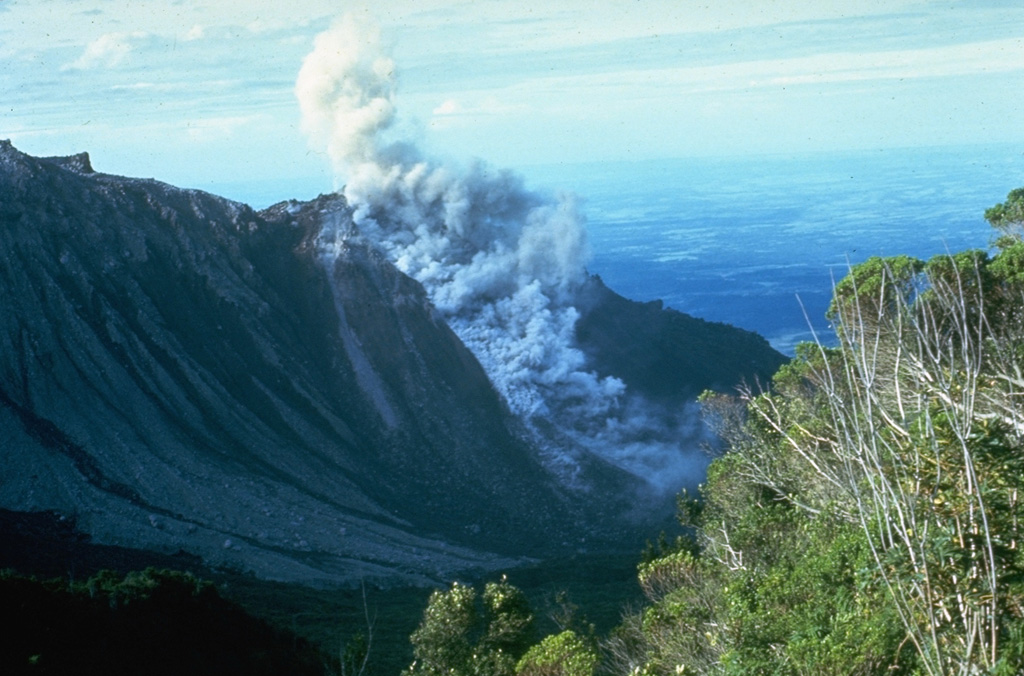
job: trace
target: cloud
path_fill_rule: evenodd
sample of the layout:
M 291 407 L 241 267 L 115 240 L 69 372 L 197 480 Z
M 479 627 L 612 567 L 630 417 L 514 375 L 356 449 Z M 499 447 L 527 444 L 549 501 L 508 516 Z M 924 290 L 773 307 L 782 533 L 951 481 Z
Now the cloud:
M 858 53 L 836 53 L 764 64 L 759 70 L 758 76 L 768 76 L 763 83 L 777 85 L 849 82 L 886 79 L 892 80 L 990 74 L 1001 72 L 1024 71 L 1024 38 L 977 42 L 911 50 L 899 50 Z
M 452 98 L 447 99 L 432 110 L 429 125 L 433 130 L 446 130 L 456 126 L 461 123 L 466 123 L 477 118 L 508 114 L 523 114 L 529 111 L 529 106 L 522 104 L 506 104 L 494 96 L 488 96 L 470 105 L 465 105 Z
M 174 89 L 174 85 L 165 84 L 158 84 L 153 82 L 143 81 L 145 82 L 124 83 L 114 84 L 109 88 L 113 91 L 118 91 L 127 90 L 131 91 L 148 90 L 158 90 L 169 91 Z
M 78 59 L 61 67 L 62 71 L 73 70 L 88 70 L 117 68 L 123 64 L 138 44 L 149 36 L 146 32 L 138 31 L 134 32 L 120 32 L 104 34 L 87 45 Z
M 198 143 L 207 143 L 221 141 L 234 137 L 239 129 L 251 125 L 261 118 L 257 115 L 248 115 L 244 116 L 226 116 L 195 119 L 184 121 L 184 127 L 189 140 Z
M 199 24 L 195 24 L 182 36 L 182 40 L 187 42 L 202 39 L 205 35 L 205 27 Z
M 618 386 L 581 371 L 585 359 L 573 345 L 573 327 L 578 314 L 568 301 L 572 288 L 584 282 L 587 251 L 582 219 L 572 199 L 553 200 L 526 190 L 520 177 L 478 162 L 464 169 L 424 158 L 418 148 L 403 139 L 393 139 L 396 116 L 394 64 L 381 48 L 378 34 L 349 17 L 316 38 L 313 51 L 304 61 L 296 86 L 305 128 L 314 147 L 327 149 L 361 234 L 387 253 L 400 269 L 423 284 L 434 303 L 479 358 L 514 411 L 528 415 L 545 408 L 548 391 L 579 395 L 582 388 L 592 386 L 595 397 L 614 399 Z M 457 110 L 454 102 L 444 108 Z
M 393 124 L 395 117 L 394 97 L 395 81 L 393 61 L 381 52 L 379 31 L 374 27 L 359 24 L 350 14 L 342 21 L 338 22 L 315 38 L 313 51 L 304 59 L 295 87 L 302 115 L 302 129 L 318 149 L 325 147 L 338 174 L 344 175 L 354 171 L 360 165 L 375 164 L 380 154 L 383 134 Z
M 523 80 L 504 90 L 504 96 L 524 98 L 530 96 L 549 105 L 567 100 L 606 100 L 611 105 L 634 99 L 646 98 L 668 100 L 684 95 L 777 89 L 790 86 L 811 85 L 823 86 L 857 82 L 922 80 L 1016 72 L 1024 72 L 1024 38 L 1011 38 L 913 49 L 848 51 L 842 48 L 818 51 L 812 54 L 782 58 L 772 58 L 767 54 L 750 54 L 742 60 L 693 66 L 624 67 L 584 73 L 564 72 L 553 75 L 545 74 Z
M 432 110 L 433 115 L 438 116 L 446 116 L 462 114 L 464 109 L 462 107 L 456 100 L 448 99 Z

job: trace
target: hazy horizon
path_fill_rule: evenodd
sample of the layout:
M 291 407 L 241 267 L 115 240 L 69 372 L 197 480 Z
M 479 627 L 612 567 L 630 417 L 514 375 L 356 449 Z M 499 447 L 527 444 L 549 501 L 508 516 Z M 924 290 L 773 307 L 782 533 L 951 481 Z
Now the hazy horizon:
M 0 110 L 0 135 L 30 154 L 48 155 L 90 151 L 99 170 L 209 189 L 215 184 L 285 182 L 330 190 L 334 179 L 323 153 L 307 144 L 294 91 L 297 74 L 317 35 L 349 12 L 378 27 L 396 70 L 396 133 L 442 159 L 465 163 L 478 156 L 496 167 L 528 168 L 534 165 L 1001 143 L 1024 145 L 1019 97 L 1011 95 L 1024 86 L 1024 8 L 1013 2 L 949 3 L 915 0 L 839 3 L 782 2 L 753 7 L 739 0 L 709 6 L 664 1 L 594 4 L 579 1 L 459 3 L 453 0 L 357 2 L 306 1 L 290 7 L 263 1 L 244 3 L 157 1 L 119 6 L 97 0 L 0 0 L 0 83 L 6 99 Z
M 722 285 L 704 269 L 666 269 L 656 256 L 685 260 L 701 253 L 745 273 L 727 228 L 766 200 L 808 213 L 829 196 L 800 165 L 860 153 L 882 174 L 889 165 L 909 176 L 928 172 L 928 149 L 978 158 L 977 148 L 999 148 L 999 155 L 1022 156 L 1024 136 L 1018 91 L 1024 88 L 1024 7 L 999 1 L 954 5 L 926 0 L 883 0 L 861 4 L 784 2 L 753 8 L 739 0 L 706 5 L 651 0 L 595 6 L 578 1 L 461 3 L 454 0 L 355 2 L 306 1 L 294 8 L 266 2 L 183 4 L 170 0 L 118 7 L 99 0 L 0 0 L 0 82 L 8 96 L 0 112 L 0 135 L 32 155 L 62 155 L 88 150 L 97 170 L 203 189 L 261 207 L 289 198 L 309 199 L 350 182 L 347 172 L 366 162 L 384 167 L 401 155 L 405 172 L 422 160 L 442 173 L 488 182 L 507 167 L 519 172 L 529 190 L 577 192 L 580 227 L 589 218 L 596 273 L 614 257 L 645 271 L 645 287 L 617 279 L 616 289 L 637 298 L 663 297 L 678 309 L 762 331 L 782 347 L 791 345 L 781 326 L 749 322 L 727 309 L 768 282 L 755 276 L 743 286 Z M 813 250 L 779 240 L 764 252 L 801 249 L 805 266 L 833 265 L 879 244 L 842 231 L 843 249 Z M 829 218 L 846 223 L 872 217 L 878 196 L 862 187 L 841 195 L 845 212 Z M 639 231 L 655 259 L 631 256 L 608 235 L 617 229 Z M 983 194 L 988 203 L 957 205 L 972 216 L 1024 181 L 1014 160 L 1004 185 Z M 694 251 L 673 250 L 685 228 L 722 230 L 703 240 L 685 234 Z M 680 177 L 654 172 L 637 179 L 651 162 L 680 162 Z M 909 222 L 933 217 L 910 198 L 898 208 Z M 701 171 L 714 172 L 716 163 L 729 166 L 711 190 Z M 302 85 L 300 75 L 317 51 L 320 69 Z M 901 244 L 913 253 L 918 235 L 911 229 Z M 843 192 L 846 183 L 831 175 L 827 190 Z M 647 208 L 615 214 L 617 201 Z M 733 188 L 765 197 L 732 199 Z M 684 194 L 712 190 L 718 202 Z M 975 180 L 952 172 L 943 181 Z M 742 246 L 767 248 L 764 239 Z

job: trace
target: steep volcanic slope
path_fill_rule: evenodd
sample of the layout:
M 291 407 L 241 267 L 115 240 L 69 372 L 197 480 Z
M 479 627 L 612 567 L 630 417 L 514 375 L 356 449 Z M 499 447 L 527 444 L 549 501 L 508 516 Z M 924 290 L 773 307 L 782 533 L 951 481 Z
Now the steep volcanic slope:
M 581 316 L 576 328 L 576 338 L 599 374 L 618 377 L 633 391 L 641 393 L 653 403 L 678 403 L 680 399 L 695 397 L 707 389 L 726 391 L 736 386 L 740 377 L 752 386 L 757 380 L 764 384 L 787 359 L 774 350 L 761 335 L 719 323 L 704 320 L 664 307 L 661 301 L 642 303 L 626 299 L 605 286 L 599 277 L 591 277 L 580 293 Z
M 625 517 L 645 483 L 629 473 L 631 459 L 587 452 L 589 434 L 511 415 L 478 361 L 434 309 L 422 285 L 399 271 L 357 233 L 348 204 L 340 195 L 280 204 L 263 212 L 204 193 L 93 172 L 87 155 L 38 160 L 0 141 L 0 463 L 0 508 L 23 512 L 53 510 L 68 516 L 97 542 L 199 555 L 209 562 L 280 579 L 341 581 L 369 577 L 438 578 L 467 567 L 510 565 L 503 557 L 609 545 L 630 525 Z M 592 278 L 579 292 L 579 342 L 600 375 L 622 379 L 634 398 L 677 412 L 698 389 L 769 374 L 781 357 L 757 336 L 623 299 Z M 570 483 L 548 460 L 559 439 L 583 450 Z M 327 254 L 322 236 L 326 230 L 336 235 Z M 670 438 L 678 428 L 668 424 L 658 433 Z M 662 440 L 673 454 L 680 444 Z
M 92 174 L 85 156 L 59 161 L 37 161 L 4 144 L 0 150 L 0 447 L 4 469 L 0 506 L 20 510 L 57 509 L 101 541 L 137 546 L 191 549 L 216 562 L 283 577 L 362 575 L 406 570 L 421 572 L 474 564 L 488 556 L 441 546 L 428 538 L 460 541 L 477 549 L 533 550 L 552 533 L 568 533 L 573 518 L 526 447 L 511 434 L 503 407 L 474 358 L 432 313 L 420 288 L 370 251 L 355 244 L 333 265 L 337 296 L 310 242 L 314 233 L 290 220 L 267 220 L 243 205 L 158 183 Z

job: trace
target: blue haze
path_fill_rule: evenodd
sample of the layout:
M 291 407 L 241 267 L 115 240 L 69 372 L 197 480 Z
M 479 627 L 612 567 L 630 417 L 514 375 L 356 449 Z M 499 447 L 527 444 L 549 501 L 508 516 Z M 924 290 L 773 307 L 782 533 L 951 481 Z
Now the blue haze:
M 1010 190 L 1024 185 L 1024 148 L 975 146 L 963 148 L 897 149 L 809 155 L 675 160 L 534 167 L 526 171 L 530 184 L 560 186 L 581 195 L 593 254 L 589 268 L 620 294 L 638 300 L 662 299 L 669 307 L 703 318 L 757 331 L 788 355 L 797 342 L 812 339 L 811 326 L 826 343 L 832 335 L 824 316 L 834 284 L 852 264 L 874 255 L 908 254 L 922 258 L 969 248 L 989 248 L 993 232 L 983 217 L 984 209 L 1004 200 Z
M 708 320 L 724 322 L 762 334 L 779 350 L 791 355 L 796 343 L 813 338 L 811 326 L 826 343 L 832 335 L 824 316 L 834 283 L 846 273 L 848 266 L 874 255 L 910 254 L 921 258 L 971 248 L 989 248 L 993 233 L 983 216 L 984 209 L 1004 200 L 1009 190 L 1024 186 L 1024 147 L 999 145 L 721 158 L 702 158 L 530 166 L 519 168 L 530 186 L 542 191 L 552 188 L 574 192 L 581 199 L 593 255 L 588 267 L 618 293 L 636 300 L 663 300 L 667 306 Z M 330 190 L 329 177 L 313 180 L 222 183 L 198 186 L 261 207 L 291 196 L 305 199 Z

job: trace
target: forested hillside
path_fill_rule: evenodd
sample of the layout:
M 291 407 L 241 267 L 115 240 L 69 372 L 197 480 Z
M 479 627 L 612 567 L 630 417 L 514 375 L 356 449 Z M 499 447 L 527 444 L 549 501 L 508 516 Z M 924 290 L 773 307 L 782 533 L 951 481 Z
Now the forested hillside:
M 836 333 L 836 347 L 806 343 L 764 390 L 747 389 L 734 396 L 708 393 L 702 400 L 705 413 L 724 439 L 726 449 L 713 463 L 699 496 L 680 495 L 679 518 L 696 536 L 664 545 L 639 566 L 639 581 L 650 603 L 643 609 L 626 611 L 623 623 L 606 638 L 571 625 L 527 649 L 521 638 L 532 617 L 513 587 L 489 584 L 480 600 L 465 586 L 434 594 L 413 642 L 417 660 L 407 673 L 563 675 L 798 674 L 1010 675 L 1024 673 L 1024 564 L 1020 500 L 1024 478 L 1024 188 L 984 214 L 998 232 L 993 254 L 971 250 L 923 261 L 904 256 L 866 260 L 837 285 L 829 315 Z

